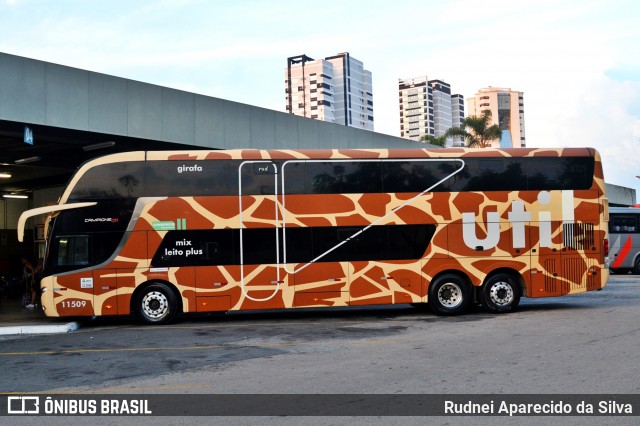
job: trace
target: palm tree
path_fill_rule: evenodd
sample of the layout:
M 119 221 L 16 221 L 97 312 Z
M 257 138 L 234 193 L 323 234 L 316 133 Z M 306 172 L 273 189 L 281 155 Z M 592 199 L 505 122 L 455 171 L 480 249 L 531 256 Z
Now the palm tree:
M 431 135 L 423 135 L 420 139 L 420 141 L 423 141 L 436 146 L 444 147 L 447 137 L 446 133 L 445 135 L 439 136 L 438 137 Z
M 500 141 L 503 133 L 497 124 L 489 126 L 492 114 L 490 110 L 484 110 L 481 116 L 469 116 L 462 120 L 461 127 L 453 127 L 446 132 L 445 137 L 452 136 L 458 136 L 463 137 L 467 144 L 467 147 L 476 147 L 483 148 L 490 147 L 492 141 L 496 140 Z M 468 127 L 469 131 L 466 130 Z

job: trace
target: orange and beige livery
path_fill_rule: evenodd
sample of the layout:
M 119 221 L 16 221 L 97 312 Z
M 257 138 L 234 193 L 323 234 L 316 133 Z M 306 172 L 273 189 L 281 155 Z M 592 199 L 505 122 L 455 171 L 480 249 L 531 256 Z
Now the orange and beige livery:
M 72 178 L 58 204 L 26 211 L 19 220 L 19 235 L 28 216 L 47 214 L 47 248 L 42 283 L 42 304 L 48 316 L 138 315 L 149 324 L 169 322 L 177 313 L 386 304 L 427 304 L 435 313 L 447 315 L 462 313 L 474 302 L 493 312 L 513 311 L 522 297 L 556 296 L 603 289 L 608 279 L 607 206 L 599 153 L 589 148 L 553 149 L 457 149 L 359 150 L 263 150 L 131 152 L 105 156 L 84 164 Z

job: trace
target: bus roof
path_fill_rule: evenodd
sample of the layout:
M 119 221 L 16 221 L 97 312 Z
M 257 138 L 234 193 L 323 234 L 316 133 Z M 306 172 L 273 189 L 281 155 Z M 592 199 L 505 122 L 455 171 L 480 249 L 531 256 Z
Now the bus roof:
M 609 212 L 611 213 L 632 214 L 640 214 L 640 210 L 639 206 L 632 206 L 628 207 L 609 207 Z

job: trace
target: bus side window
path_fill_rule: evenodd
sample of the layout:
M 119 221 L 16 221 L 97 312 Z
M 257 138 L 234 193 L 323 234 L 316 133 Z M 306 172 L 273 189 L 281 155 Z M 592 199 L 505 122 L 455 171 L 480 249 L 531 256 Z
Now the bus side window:
M 609 231 L 616 233 L 628 233 L 637 232 L 638 227 L 637 218 L 635 215 L 631 216 L 627 216 L 613 215 L 610 220 L 610 224 Z
M 88 265 L 90 261 L 89 255 L 90 251 L 89 240 L 89 235 L 73 235 L 71 236 L 62 236 L 57 238 L 55 243 L 57 251 L 56 266 L 81 266 Z

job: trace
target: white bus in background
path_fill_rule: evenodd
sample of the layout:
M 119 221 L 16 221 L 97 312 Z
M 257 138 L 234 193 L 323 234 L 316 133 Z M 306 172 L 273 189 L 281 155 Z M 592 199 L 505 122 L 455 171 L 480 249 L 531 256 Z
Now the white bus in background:
M 630 271 L 634 274 L 640 274 L 640 208 L 620 207 L 610 207 L 609 228 L 610 257 L 611 261 L 610 268 L 615 274 L 624 274 Z

